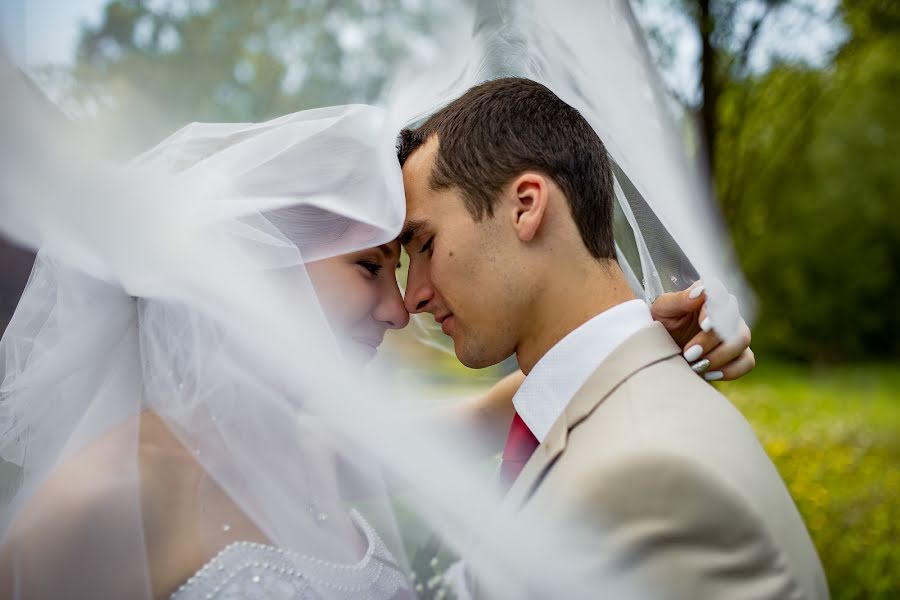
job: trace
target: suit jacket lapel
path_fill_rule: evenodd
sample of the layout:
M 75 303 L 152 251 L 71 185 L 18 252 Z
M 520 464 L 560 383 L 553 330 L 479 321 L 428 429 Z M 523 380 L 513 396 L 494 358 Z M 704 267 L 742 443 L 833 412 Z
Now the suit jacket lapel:
M 601 403 L 630 376 L 648 366 L 680 354 L 680 350 L 660 323 L 655 322 L 636 333 L 617 348 L 607 359 L 602 362 L 572 399 L 562 415 L 554 424 L 543 442 L 535 451 L 510 489 L 503 503 L 505 508 L 518 509 L 532 494 L 549 468 L 565 449 L 569 431 L 590 415 L 597 406 Z
M 545 438 L 544 442 L 539 445 L 518 476 L 509 490 L 503 501 L 504 508 L 518 508 L 531 494 L 536 484 L 546 470 L 565 448 L 569 429 L 567 425 L 566 415 L 564 413 L 553 425 Z

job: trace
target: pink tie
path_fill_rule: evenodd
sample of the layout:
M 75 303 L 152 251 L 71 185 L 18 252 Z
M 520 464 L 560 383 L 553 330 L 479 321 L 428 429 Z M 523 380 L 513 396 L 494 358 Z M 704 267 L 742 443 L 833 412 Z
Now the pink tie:
M 499 478 L 504 491 L 508 491 L 539 444 L 537 439 L 517 413 L 516 412 L 512 421 L 502 457 Z

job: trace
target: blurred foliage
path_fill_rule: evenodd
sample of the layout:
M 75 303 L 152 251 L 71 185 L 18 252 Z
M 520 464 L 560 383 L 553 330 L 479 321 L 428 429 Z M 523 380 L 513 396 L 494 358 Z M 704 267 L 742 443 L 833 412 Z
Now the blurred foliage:
M 787 484 L 805 520 L 824 566 L 833 600 L 900 598 L 900 419 L 900 370 L 894 365 L 875 365 L 822 371 L 796 367 L 762 367 L 745 379 L 723 385 L 723 390 L 750 421 Z
M 823 363 L 900 357 L 900 314 L 896 309 L 900 288 L 900 170 L 895 159 L 900 153 L 900 112 L 896 108 L 900 77 L 900 3 L 895 0 L 840 0 L 832 12 L 828 3 L 793 0 L 636 0 L 640 7 L 663 7 L 689 24 L 700 43 L 698 90 L 674 90 L 696 122 L 699 135 L 710 154 L 716 192 L 742 268 L 758 296 L 759 315 L 754 328 L 754 347 L 760 355 Z M 646 24 L 654 55 L 662 68 L 671 68 L 675 46 L 671 20 Z M 835 52 L 814 57 L 798 51 L 796 40 L 823 31 L 842 41 Z
M 900 113 L 895 109 L 900 81 L 900 5 L 893 2 L 848 2 L 844 12 L 852 36 L 827 69 L 816 70 L 799 65 L 779 64 L 766 73 L 732 81 L 724 88 L 717 108 L 720 124 L 716 180 L 721 205 L 744 271 L 759 296 L 760 315 L 753 337 L 756 349 L 799 359 L 829 361 L 900 356 L 900 314 L 896 309 L 900 288 L 900 208 L 900 175 L 895 158 L 900 154 Z
M 115 132 L 114 140 L 128 139 L 133 146 L 122 150 L 136 153 L 186 123 L 194 121 L 257 121 L 311 107 L 372 101 L 380 94 L 392 67 L 409 53 L 428 51 L 430 29 L 439 22 L 428 3 L 412 0 L 186 0 L 166 2 L 146 0 L 113 0 L 106 5 L 100 24 L 84 27 L 64 107 L 91 125 L 93 115 L 104 131 Z

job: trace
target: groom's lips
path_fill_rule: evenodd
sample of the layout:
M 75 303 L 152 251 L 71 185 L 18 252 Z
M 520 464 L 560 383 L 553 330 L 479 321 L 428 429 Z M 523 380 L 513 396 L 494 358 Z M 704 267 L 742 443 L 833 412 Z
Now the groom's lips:
M 454 323 L 453 314 L 449 313 L 439 318 L 436 317 L 436 321 L 441 325 L 442 332 L 446 335 L 451 336 L 450 329 Z

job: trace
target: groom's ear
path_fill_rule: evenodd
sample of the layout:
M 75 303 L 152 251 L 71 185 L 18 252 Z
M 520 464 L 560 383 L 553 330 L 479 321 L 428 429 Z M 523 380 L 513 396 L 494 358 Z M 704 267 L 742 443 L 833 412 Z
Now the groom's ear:
M 515 230 L 519 239 L 524 242 L 532 241 L 540 228 L 545 216 L 549 199 L 549 187 L 547 178 L 539 173 L 527 172 L 514 179 L 508 188 L 513 198 L 512 216 Z

